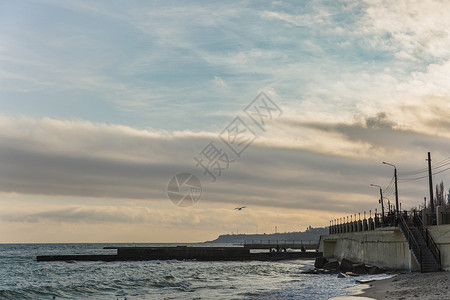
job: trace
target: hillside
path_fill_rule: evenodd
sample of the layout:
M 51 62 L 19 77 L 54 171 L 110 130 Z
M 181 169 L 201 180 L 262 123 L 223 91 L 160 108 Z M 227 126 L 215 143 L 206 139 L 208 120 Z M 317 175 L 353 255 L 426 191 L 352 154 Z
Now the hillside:
M 273 233 L 275 234 L 234 234 L 220 235 L 217 239 L 210 241 L 204 243 L 243 243 L 246 241 L 267 241 L 271 240 L 286 241 L 301 241 L 299 240 L 307 241 L 319 241 L 320 235 L 324 235 L 328 234 L 328 228 L 310 228 L 303 232 Z

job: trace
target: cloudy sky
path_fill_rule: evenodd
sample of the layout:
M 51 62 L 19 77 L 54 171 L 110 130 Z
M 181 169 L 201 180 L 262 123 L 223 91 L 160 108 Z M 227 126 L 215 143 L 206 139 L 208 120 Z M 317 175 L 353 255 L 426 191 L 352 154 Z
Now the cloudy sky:
M 450 4 L 446 1 L 172 1 L 1 1 L 0 6 L 0 210 L 0 242 L 192 242 L 214 239 L 218 234 L 245 233 L 304 230 L 308 226 L 327 226 L 332 219 L 379 208 L 379 191 L 369 184 L 381 185 L 390 201 L 395 201 L 392 185 L 393 168 L 381 162 L 396 164 L 399 174 L 399 197 L 403 209 L 421 205 L 428 191 L 426 155 L 432 152 L 434 183 L 443 182 L 449 188 L 450 135 Z M 194 206 L 178 207 L 168 197 L 167 190 L 170 179 L 178 173 L 191 173 L 201 181 L 202 196 Z M 212 149 L 220 151 L 213 164 L 204 169 L 195 159 L 205 162 Z M 248 206 L 240 212 L 233 209 L 239 206 Z

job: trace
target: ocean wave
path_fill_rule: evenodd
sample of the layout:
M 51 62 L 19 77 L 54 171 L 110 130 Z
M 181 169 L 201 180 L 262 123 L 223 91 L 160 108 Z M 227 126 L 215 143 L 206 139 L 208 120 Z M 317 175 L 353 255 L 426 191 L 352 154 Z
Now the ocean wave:
M 300 274 L 302 270 L 312 266 L 313 261 L 267 262 L 219 262 L 181 261 L 173 260 L 169 261 L 109 262 L 78 262 L 74 263 L 54 262 L 36 262 L 35 255 L 56 253 L 61 254 L 85 251 L 89 253 L 99 252 L 106 244 L 84 245 L 27 245 L 9 247 L 0 244 L 0 288 L 0 299 L 50 299 L 54 296 L 58 299 L 124 299 L 153 299 L 158 298 L 181 299 L 282 299 L 290 297 L 294 299 L 321 299 L 345 293 L 344 289 L 355 283 L 341 279 L 334 278 L 330 275 L 310 276 Z

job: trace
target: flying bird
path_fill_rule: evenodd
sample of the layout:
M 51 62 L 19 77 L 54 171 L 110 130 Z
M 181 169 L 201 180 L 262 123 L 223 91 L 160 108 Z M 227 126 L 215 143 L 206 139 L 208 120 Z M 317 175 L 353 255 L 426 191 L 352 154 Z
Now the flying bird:
M 239 211 L 247 207 L 245 206 L 241 206 L 243 207 L 239 207 L 235 208 L 235 210 L 239 210 Z

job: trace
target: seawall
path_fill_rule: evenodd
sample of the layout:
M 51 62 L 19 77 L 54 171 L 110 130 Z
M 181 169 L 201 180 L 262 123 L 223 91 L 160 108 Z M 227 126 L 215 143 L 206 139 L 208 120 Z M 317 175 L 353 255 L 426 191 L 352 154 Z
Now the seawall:
M 352 261 L 357 261 L 375 265 L 382 268 L 415 271 L 419 271 L 419 267 L 414 258 L 405 239 L 400 231 L 399 227 L 384 227 L 369 231 L 343 233 L 339 233 L 321 236 L 319 244 L 319 250 L 327 258 L 335 258 L 340 260 L 346 258 Z M 427 227 L 441 252 L 441 261 L 442 269 L 446 271 L 450 271 L 450 224 L 445 225 L 431 226 Z
M 446 225 L 429 226 L 427 227 L 430 233 L 437 245 L 441 253 L 441 266 L 444 271 L 450 271 L 450 224 L 444 224 Z
M 341 261 L 344 258 L 354 261 L 363 262 L 367 264 L 375 265 L 381 268 L 388 269 L 405 270 L 418 271 L 419 268 L 412 255 L 408 245 L 398 227 L 387 227 L 369 231 L 343 233 L 320 236 L 319 251 L 323 253 L 324 257 L 329 258 L 336 258 Z

